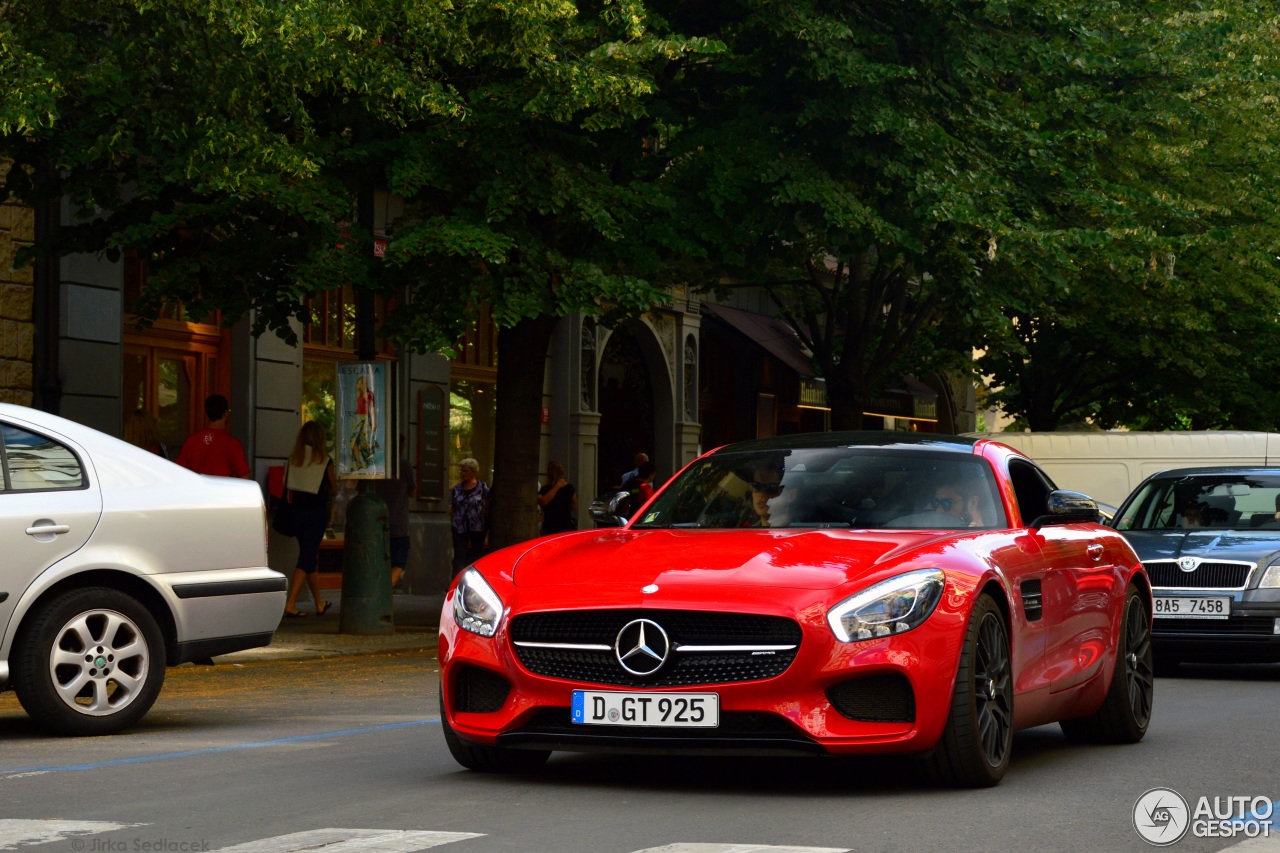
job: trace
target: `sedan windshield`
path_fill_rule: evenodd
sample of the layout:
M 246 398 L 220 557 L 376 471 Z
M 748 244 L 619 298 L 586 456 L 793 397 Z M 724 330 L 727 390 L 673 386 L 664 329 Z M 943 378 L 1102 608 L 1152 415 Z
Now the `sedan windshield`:
M 1122 509 L 1115 525 L 1118 530 L 1230 529 L 1280 529 L 1280 475 L 1196 474 L 1198 475 L 1160 477 L 1145 484 Z
M 795 528 L 930 529 L 1006 527 L 1006 521 L 991 468 L 982 458 L 923 449 L 846 447 L 718 453 L 694 463 L 661 493 L 634 526 L 638 528 Z

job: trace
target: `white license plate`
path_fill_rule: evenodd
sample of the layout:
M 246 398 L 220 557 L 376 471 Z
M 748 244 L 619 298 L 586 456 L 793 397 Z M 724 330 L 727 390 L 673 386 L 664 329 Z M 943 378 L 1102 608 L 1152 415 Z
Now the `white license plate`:
M 1227 619 L 1230 615 L 1231 597 L 1178 597 L 1156 596 L 1154 600 L 1154 616 L 1202 619 Z
M 719 698 L 716 693 L 688 693 L 593 691 L 574 690 L 572 696 L 572 722 L 576 724 L 595 725 L 683 727 L 713 728 L 718 726 Z

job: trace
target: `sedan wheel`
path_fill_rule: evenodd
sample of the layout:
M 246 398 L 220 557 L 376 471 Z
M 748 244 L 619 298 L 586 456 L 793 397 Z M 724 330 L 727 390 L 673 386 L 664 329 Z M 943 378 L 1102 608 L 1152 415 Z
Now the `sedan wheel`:
M 100 735 L 114 733 L 136 722 L 151 708 L 161 688 L 166 663 L 163 637 L 152 614 L 134 598 L 110 588 L 88 588 L 70 591 L 43 604 L 24 627 L 14 673 L 14 687 L 24 708 L 37 724 L 52 733 L 72 735 Z
M 974 606 L 959 665 L 950 715 L 938 746 L 928 760 L 928 766 L 934 776 L 944 783 L 969 787 L 986 787 L 998 784 L 1007 769 L 1011 752 L 1013 728 L 1013 679 L 1007 628 L 1001 610 L 989 596 L 982 595 Z

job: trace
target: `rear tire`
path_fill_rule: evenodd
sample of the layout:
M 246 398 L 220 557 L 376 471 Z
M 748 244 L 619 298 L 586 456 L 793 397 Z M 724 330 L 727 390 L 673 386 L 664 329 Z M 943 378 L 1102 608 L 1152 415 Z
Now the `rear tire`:
M 1013 682 L 1008 633 L 1002 611 L 991 597 L 984 594 L 979 597 L 972 611 L 958 668 L 950 713 L 942 736 L 935 750 L 926 760 L 926 767 L 932 777 L 945 784 L 960 787 L 990 787 L 999 783 L 1008 768 L 1011 751 L 1013 727 Z
M 1131 585 L 1126 593 L 1117 659 L 1112 681 L 1102 705 L 1092 715 L 1061 721 L 1060 725 L 1067 738 L 1073 742 L 1111 744 L 1136 743 L 1143 738 L 1149 725 L 1153 704 L 1154 669 L 1150 623 L 1145 605 L 1137 589 Z
M 13 686 L 21 704 L 39 728 L 56 735 L 89 736 L 114 734 L 137 722 L 148 712 L 161 690 L 167 661 L 163 635 L 154 617 L 144 605 L 121 591 L 104 587 L 91 587 L 67 591 L 39 605 L 20 634 L 14 658 Z
M 465 741 L 458 736 L 449 723 L 441 694 L 440 699 L 440 721 L 446 744 L 452 756 L 459 764 L 468 769 L 481 772 L 524 773 L 535 771 L 544 765 L 550 755 L 550 750 L 525 750 L 485 746 Z

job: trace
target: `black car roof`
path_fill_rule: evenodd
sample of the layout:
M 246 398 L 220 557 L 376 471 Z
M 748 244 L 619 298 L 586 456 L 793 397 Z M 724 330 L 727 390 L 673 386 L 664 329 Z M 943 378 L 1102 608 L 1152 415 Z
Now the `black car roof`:
M 750 440 L 719 447 L 716 452 L 762 452 L 791 449 L 818 449 L 848 447 L 874 447 L 878 448 L 899 447 L 918 449 L 925 448 L 949 452 L 971 454 L 976 443 L 982 439 L 957 436 L 883 431 L 856 431 L 805 433 Z
M 1238 476 L 1257 475 L 1280 476 L 1280 467 L 1240 465 L 1235 466 L 1225 465 L 1186 468 L 1170 469 L 1158 472 L 1149 476 L 1148 480 L 1161 479 L 1175 479 L 1187 477 L 1226 476 Z

